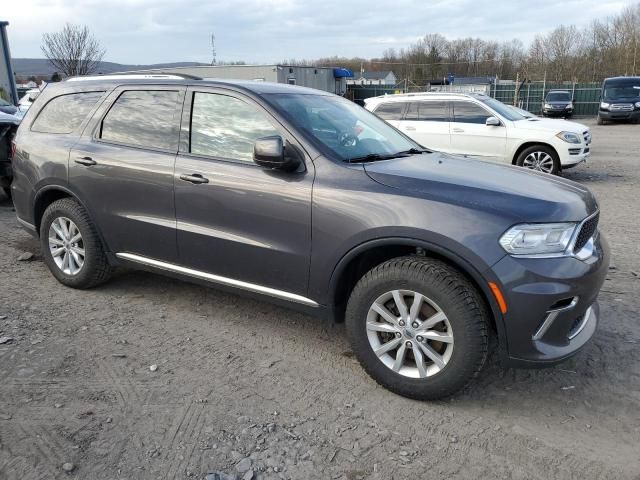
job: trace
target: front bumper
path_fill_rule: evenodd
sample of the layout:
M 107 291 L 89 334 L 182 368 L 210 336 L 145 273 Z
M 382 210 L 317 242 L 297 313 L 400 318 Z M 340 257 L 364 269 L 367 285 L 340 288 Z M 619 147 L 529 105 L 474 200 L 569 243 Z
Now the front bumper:
M 604 110 L 600 109 L 598 114 L 601 119 L 606 120 L 636 120 L 640 119 L 640 109 L 636 109 L 632 111 L 614 111 Z
M 543 115 L 551 117 L 552 116 L 571 116 L 573 113 L 573 108 L 543 108 Z
M 594 240 L 594 251 L 585 261 L 574 257 L 548 258 L 517 258 L 507 255 L 491 268 L 501 283 L 501 289 L 507 304 L 507 312 L 504 316 L 505 338 L 506 348 L 503 348 L 503 361 L 507 366 L 530 367 L 553 365 L 573 355 L 589 341 L 595 331 L 599 315 L 599 309 L 596 299 L 608 271 L 609 259 L 609 248 L 605 238 L 598 233 Z

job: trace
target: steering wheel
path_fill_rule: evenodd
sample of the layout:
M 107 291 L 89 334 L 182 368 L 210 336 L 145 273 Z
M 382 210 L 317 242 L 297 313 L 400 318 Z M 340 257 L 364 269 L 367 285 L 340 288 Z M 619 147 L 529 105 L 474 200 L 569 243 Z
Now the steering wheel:
M 340 135 L 339 140 L 340 145 L 346 147 L 352 148 L 357 146 L 359 142 L 359 138 L 354 135 L 350 133 L 345 132 Z

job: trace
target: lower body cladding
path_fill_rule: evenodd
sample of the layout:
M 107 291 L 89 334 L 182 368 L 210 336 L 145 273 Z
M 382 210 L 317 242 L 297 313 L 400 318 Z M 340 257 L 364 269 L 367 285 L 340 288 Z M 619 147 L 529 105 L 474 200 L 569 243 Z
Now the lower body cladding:
M 607 274 L 609 262 L 609 249 L 605 238 L 598 233 L 594 240 L 593 251 L 588 258 L 581 260 L 573 256 L 556 258 L 520 258 L 506 256 L 491 268 L 502 284 L 501 289 L 507 303 L 507 312 L 504 317 L 506 348 L 505 364 L 515 367 L 535 367 L 555 364 L 573 355 L 590 340 L 596 329 L 599 315 L 597 296 Z
M 590 144 L 583 145 L 585 144 L 574 147 L 569 147 L 566 153 L 562 155 L 560 160 L 562 168 L 571 168 L 583 162 L 586 162 L 590 154 Z

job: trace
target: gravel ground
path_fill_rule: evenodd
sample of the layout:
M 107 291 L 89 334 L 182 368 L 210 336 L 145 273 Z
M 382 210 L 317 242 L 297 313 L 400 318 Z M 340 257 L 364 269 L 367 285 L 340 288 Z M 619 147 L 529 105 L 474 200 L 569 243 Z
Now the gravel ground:
M 429 403 L 408 400 L 385 391 L 368 378 L 351 355 L 343 325 L 333 325 L 272 305 L 142 272 L 121 272 L 110 283 L 92 291 L 75 291 L 57 283 L 43 264 L 38 243 L 18 227 L 10 201 L 0 198 L 0 335 L 15 339 L 0 345 L 0 478 L 10 480 L 75 478 L 84 479 L 214 479 L 208 472 L 222 472 L 242 478 L 342 479 L 465 478 L 524 478 L 640 479 L 640 239 L 638 201 L 640 190 L 640 125 L 593 126 L 594 146 L 590 163 L 565 172 L 565 176 L 591 187 L 601 204 L 601 229 L 610 239 L 614 263 L 600 296 L 602 321 L 592 342 L 574 358 L 552 369 L 533 370 L 502 369 L 493 355 L 478 379 L 463 393 L 447 401 Z M 23 252 L 33 252 L 33 259 L 18 261 Z

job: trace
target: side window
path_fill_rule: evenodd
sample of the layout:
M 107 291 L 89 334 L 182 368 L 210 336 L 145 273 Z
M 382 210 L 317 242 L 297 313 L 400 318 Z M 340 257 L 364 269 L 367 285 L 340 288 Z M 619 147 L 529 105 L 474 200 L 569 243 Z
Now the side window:
M 177 151 L 179 130 L 179 117 L 176 113 L 179 91 L 154 91 L 130 90 L 122 93 L 110 109 L 102 122 L 100 136 L 103 140 L 141 147 L 146 147 Z
M 254 144 L 257 139 L 262 137 L 280 135 L 268 119 L 267 115 L 254 106 L 234 97 L 218 94 L 195 92 L 193 100 L 190 135 L 190 152 L 199 155 L 253 162 L 253 154 Z
M 379 117 L 385 120 L 401 120 L 405 105 L 405 102 L 388 102 L 380 105 L 375 109 L 374 113 Z
M 448 121 L 447 106 L 447 102 L 441 101 L 427 101 L 423 102 L 414 102 L 410 103 L 405 119 L 407 120 L 422 121 L 429 121 L 444 122 Z
M 485 124 L 487 118 L 492 116 L 488 111 L 476 104 L 469 102 L 452 101 L 454 112 L 454 121 L 460 123 Z
M 94 106 L 102 96 L 104 92 L 82 92 L 80 93 L 68 94 L 56 97 L 47 103 L 37 117 L 31 128 L 32 131 L 43 133 L 68 134 L 73 132 L 78 128 Z

